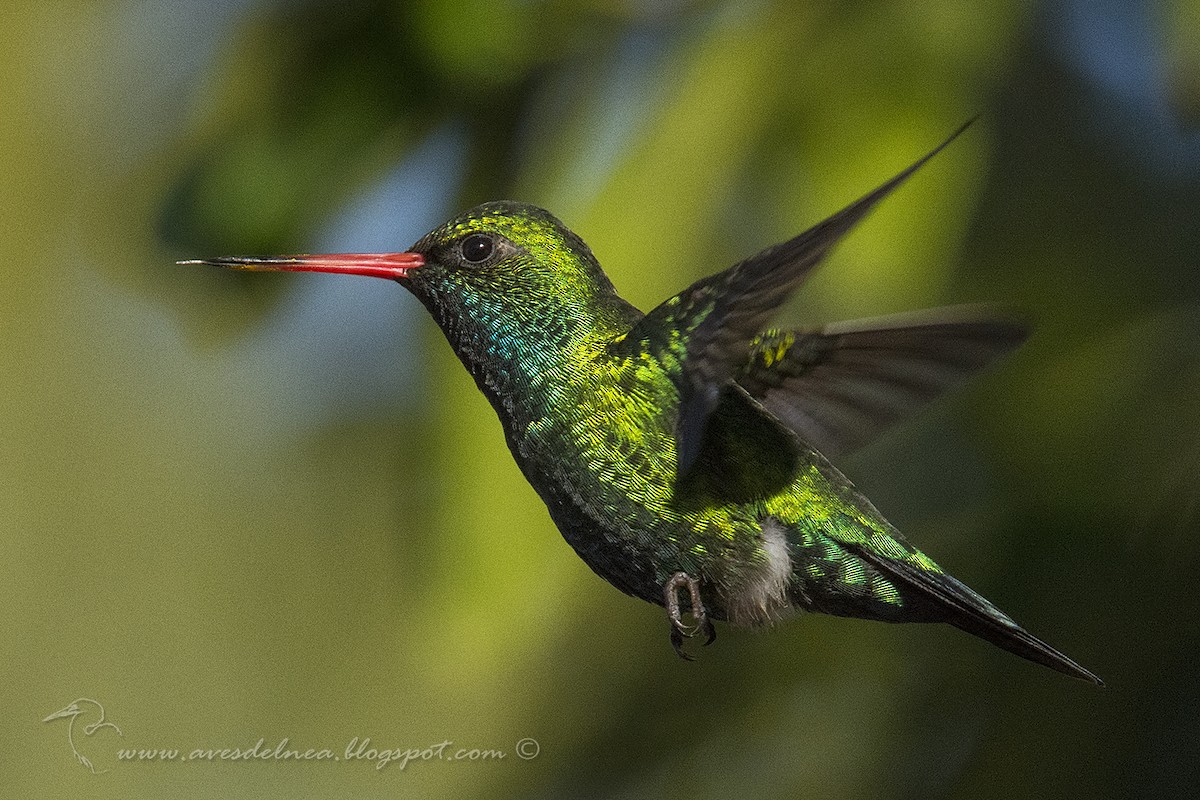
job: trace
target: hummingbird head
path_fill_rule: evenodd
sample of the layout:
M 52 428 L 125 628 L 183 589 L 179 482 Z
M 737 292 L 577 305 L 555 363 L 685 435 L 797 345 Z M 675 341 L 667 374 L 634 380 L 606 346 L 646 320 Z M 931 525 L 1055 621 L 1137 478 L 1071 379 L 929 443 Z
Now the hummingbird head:
M 625 331 L 642 314 L 620 298 L 585 243 L 549 212 L 531 205 L 508 201 L 489 202 L 464 212 L 422 237 L 409 251 L 400 253 L 275 256 L 240 256 L 182 262 L 219 265 L 243 270 L 308 271 L 372 276 L 395 280 L 414 294 L 427 307 L 468 369 L 495 390 L 511 377 L 526 383 L 580 343 Z
M 480 338 L 523 335 L 527 342 L 544 337 L 567 339 L 592 327 L 616 299 L 615 290 L 585 243 L 549 212 L 532 205 L 503 201 L 483 204 L 461 214 L 424 236 L 411 249 L 425 260 L 422 268 L 410 270 L 396 280 L 420 298 L 448 334 L 472 331 Z

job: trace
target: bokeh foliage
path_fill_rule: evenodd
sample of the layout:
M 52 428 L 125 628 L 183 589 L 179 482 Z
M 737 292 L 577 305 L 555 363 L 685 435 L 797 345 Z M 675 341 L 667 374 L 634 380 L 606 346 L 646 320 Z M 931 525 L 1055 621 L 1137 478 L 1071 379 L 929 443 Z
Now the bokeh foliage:
M 1134 5 L 1083 14 L 1070 2 L 534 2 L 63 2 L 6 4 L 0 12 L 3 291 L 0 633 L 5 643 L 0 788 L 5 796 L 45 796 L 796 797 L 1181 797 L 1200 780 L 1197 606 L 1191 580 L 1198 563 L 1200 154 L 1195 2 Z M 814 321 L 981 300 L 1012 305 L 1039 322 L 1031 343 L 969 388 L 842 465 L 895 524 L 954 573 L 1110 682 L 1099 692 L 947 630 L 804 617 L 763 636 L 729 630 L 692 665 L 672 656 L 661 611 L 624 597 L 591 574 L 562 541 L 506 451 L 493 414 L 417 305 L 385 283 L 361 290 L 393 298 L 399 318 L 332 302 L 333 285 L 295 276 L 248 276 L 173 267 L 176 257 L 311 250 L 378 181 L 439 143 L 458 167 L 440 172 L 420 213 L 381 219 L 383 241 L 402 249 L 442 217 L 484 200 L 510 196 L 550 207 L 587 240 L 628 298 L 645 309 L 689 282 L 812 223 L 874 186 L 975 114 L 980 121 L 842 245 L 785 317 Z M 426 763 L 377 771 L 364 764 L 116 764 L 116 747 L 247 747 L 260 737 L 340 750 L 355 735 L 391 748 L 454 742 L 510 750 L 498 764 Z M 77 738 L 105 775 L 93 776 L 72 760 L 63 724 L 39 721 L 77 696 L 99 698 L 126 735 Z M 540 741 L 540 756 L 523 762 L 510 752 L 522 736 Z M 1079 41 L 1099 41 L 1100 62 L 1078 57 Z M 1129 75 L 1151 75 L 1139 96 Z

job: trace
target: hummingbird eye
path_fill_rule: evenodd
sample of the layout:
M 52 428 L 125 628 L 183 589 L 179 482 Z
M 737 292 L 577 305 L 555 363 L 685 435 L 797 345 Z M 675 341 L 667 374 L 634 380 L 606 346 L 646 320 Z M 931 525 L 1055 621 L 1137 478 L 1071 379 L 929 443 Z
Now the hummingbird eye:
M 483 234 L 472 234 L 463 239 L 459 246 L 463 260 L 472 264 L 478 264 L 488 259 L 494 251 L 494 243 L 491 237 Z

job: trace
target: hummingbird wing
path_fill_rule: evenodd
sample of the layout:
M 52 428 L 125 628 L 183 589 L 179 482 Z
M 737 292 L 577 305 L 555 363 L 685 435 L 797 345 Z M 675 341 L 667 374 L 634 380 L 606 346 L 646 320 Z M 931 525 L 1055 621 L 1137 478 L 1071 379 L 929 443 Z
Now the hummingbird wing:
M 651 311 L 630 331 L 630 339 L 646 341 L 680 365 L 674 376 L 680 395 L 680 408 L 676 428 L 678 475 L 685 475 L 697 459 L 709 417 L 719 402 L 723 388 L 745 367 L 747 351 L 776 309 L 786 301 L 829 250 L 877 204 L 971 125 L 969 121 L 934 149 L 882 185 L 798 236 L 769 248 L 725 270 L 701 280 Z
M 1029 334 L 1024 323 L 988 316 L 985 310 L 969 307 L 940 309 L 917 314 L 831 324 L 818 330 L 770 331 L 751 342 L 750 357 L 734 380 L 786 426 L 831 460 L 857 448 L 1003 354 L 1018 346 Z

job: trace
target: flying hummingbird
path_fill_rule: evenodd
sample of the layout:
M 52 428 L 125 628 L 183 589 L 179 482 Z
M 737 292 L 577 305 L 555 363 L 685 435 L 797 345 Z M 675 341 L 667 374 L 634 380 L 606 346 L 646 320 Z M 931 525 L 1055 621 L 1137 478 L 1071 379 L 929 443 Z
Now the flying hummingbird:
M 965 129 L 969 124 L 874 191 L 806 231 L 693 284 L 645 315 L 620 297 L 585 242 L 544 209 L 515 202 L 488 202 L 444 223 L 404 253 L 226 257 L 182 262 L 254 270 L 310 271 L 373 276 L 394 280 L 420 298 L 499 416 L 509 448 L 567 542 L 594 571 L 621 591 L 666 608 L 673 647 L 684 658 L 684 637 L 715 638 L 714 618 L 739 626 L 764 626 L 798 610 L 893 622 L 944 622 L 1067 675 L 1103 684 L 1097 676 L 1027 631 L 908 542 L 828 459 L 843 455 L 1024 340 L 1028 331 L 1019 323 L 951 309 L 808 329 L 764 330 L 771 317 L 836 243 L 875 206 Z

